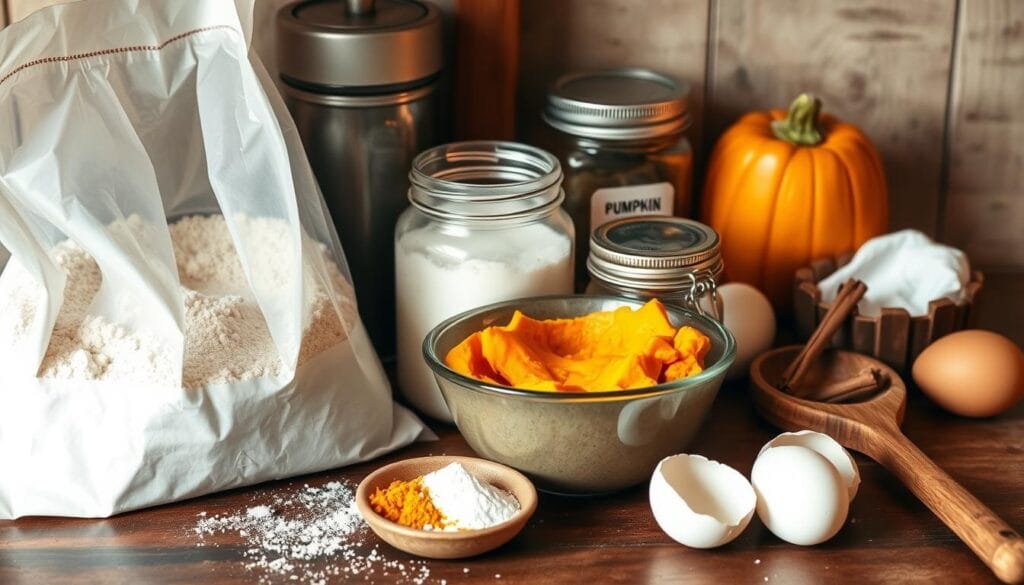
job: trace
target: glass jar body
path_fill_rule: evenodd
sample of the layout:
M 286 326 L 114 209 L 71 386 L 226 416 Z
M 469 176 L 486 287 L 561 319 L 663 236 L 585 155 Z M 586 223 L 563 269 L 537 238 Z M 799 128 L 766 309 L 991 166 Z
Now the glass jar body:
M 582 291 L 588 279 L 585 265 L 591 231 L 605 222 L 625 217 L 644 215 L 671 215 L 686 217 L 691 215 L 692 197 L 693 155 L 690 143 L 684 135 L 638 143 L 620 143 L 609 141 L 594 141 L 564 138 L 561 156 L 564 172 L 565 206 L 577 229 L 576 290 Z
M 634 299 L 643 300 L 658 299 L 664 303 L 686 308 L 722 321 L 725 308 L 721 297 L 717 292 L 717 279 L 714 274 L 708 271 L 693 274 L 693 281 L 675 289 L 659 290 L 646 288 L 639 284 L 634 286 L 613 283 L 591 276 L 584 292 L 589 295 L 619 295 Z
M 398 221 L 395 234 L 395 264 L 398 346 L 398 382 L 403 394 L 417 409 L 436 419 L 451 421 L 450 415 L 431 372 L 422 358 L 422 342 L 427 333 L 442 321 L 459 313 L 487 304 L 521 297 L 571 293 L 573 289 L 574 229 L 569 215 L 557 205 L 541 217 L 513 220 L 447 221 L 427 214 L 415 207 L 407 208 Z

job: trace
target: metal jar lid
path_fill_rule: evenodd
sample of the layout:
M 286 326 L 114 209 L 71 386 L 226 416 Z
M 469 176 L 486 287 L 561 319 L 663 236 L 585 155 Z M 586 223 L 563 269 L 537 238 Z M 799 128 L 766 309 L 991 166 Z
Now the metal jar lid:
M 689 126 L 688 100 L 689 86 L 663 74 L 645 69 L 632 68 L 598 72 L 569 74 L 558 79 L 549 90 L 543 118 L 551 126 L 571 135 L 600 140 L 641 140 L 679 134 Z
M 441 13 L 437 7 L 428 2 L 416 0 L 304 0 L 285 5 L 277 12 L 277 40 L 278 66 L 282 79 L 294 85 L 357 91 L 401 91 L 421 84 L 439 72 L 442 67 Z
M 697 221 L 667 216 L 638 216 L 612 221 L 597 228 L 591 235 L 588 268 L 595 278 L 618 286 L 663 291 L 674 290 L 692 285 L 695 276 L 717 280 L 724 271 L 719 249 L 719 236 L 712 228 Z

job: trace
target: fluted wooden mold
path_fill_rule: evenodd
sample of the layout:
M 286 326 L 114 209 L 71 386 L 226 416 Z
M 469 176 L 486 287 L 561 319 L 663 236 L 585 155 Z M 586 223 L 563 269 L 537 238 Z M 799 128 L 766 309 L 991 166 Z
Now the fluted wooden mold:
M 850 350 L 875 357 L 901 372 L 908 372 L 914 360 L 927 346 L 944 335 L 975 326 L 984 280 L 983 273 L 976 271 L 972 275 L 963 300 L 957 303 L 945 298 L 931 301 L 927 315 L 913 317 L 903 308 L 883 308 L 880 316 L 874 317 L 860 315 L 855 309 L 832 338 L 831 347 Z M 795 275 L 794 296 L 794 314 L 796 329 L 801 340 L 808 339 L 828 310 L 832 303 L 823 301 L 818 282 L 849 262 L 852 256 L 848 254 L 834 258 L 826 258 L 815 261 L 810 266 L 798 269 Z

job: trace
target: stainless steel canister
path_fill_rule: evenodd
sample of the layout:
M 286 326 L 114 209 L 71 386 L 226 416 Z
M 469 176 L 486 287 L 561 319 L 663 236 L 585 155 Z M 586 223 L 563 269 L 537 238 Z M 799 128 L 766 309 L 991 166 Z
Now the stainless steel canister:
M 285 5 L 277 14 L 277 44 L 278 66 L 286 99 L 340 237 L 354 281 L 361 317 L 382 359 L 391 359 L 395 351 L 395 332 L 393 235 L 397 218 L 407 204 L 408 171 L 416 154 L 438 143 L 436 82 L 442 67 L 441 15 L 438 8 L 428 2 L 413 0 L 306 0 Z

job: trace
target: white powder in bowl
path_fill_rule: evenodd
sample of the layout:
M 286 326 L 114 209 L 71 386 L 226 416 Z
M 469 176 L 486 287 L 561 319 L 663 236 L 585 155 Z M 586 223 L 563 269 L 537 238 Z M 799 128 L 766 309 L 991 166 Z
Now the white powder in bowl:
M 279 375 L 284 366 L 247 279 L 223 215 L 185 217 L 169 227 L 181 286 L 185 318 L 184 364 L 172 363 L 155 337 L 144 330 L 130 330 L 88 312 L 103 280 L 96 260 L 72 240 L 54 246 L 51 255 L 67 276 L 63 302 L 38 376 L 45 378 L 122 381 L 167 386 L 180 369 L 184 388 L 192 388 Z M 329 296 L 305 267 L 307 289 L 312 291 L 311 320 L 303 339 L 298 364 L 347 339 L 346 327 L 355 321 L 354 294 L 324 245 L 315 242 L 316 252 L 322 255 L 336 289 L 342 291 L 340 319 Z M 8 342 L 12 348 L 23 343 L 43 294 L 40 284 L 13 258 L 0 278 L 0 344 Z M 256 246 L 253 261 L 261 263 L 256 273 L 271 280 L 268 289 L 286 289 L 292 274 L 275 266 L 288 266 L 282 259 L 291 256 L 289 223 L 277 219 L 239 217 L 236 223 Z M 128 228 L 139 229 L 139 218 L 128 218 Z
M 518 500 L 511 494 L 475 477 L 460 464 L 456 462 L 423 476 L 423 484 L 427 489 L 430 499 L 434 506 L 444 517 L 446 531 L 487 528 L 509 520 L 521 509 Z

